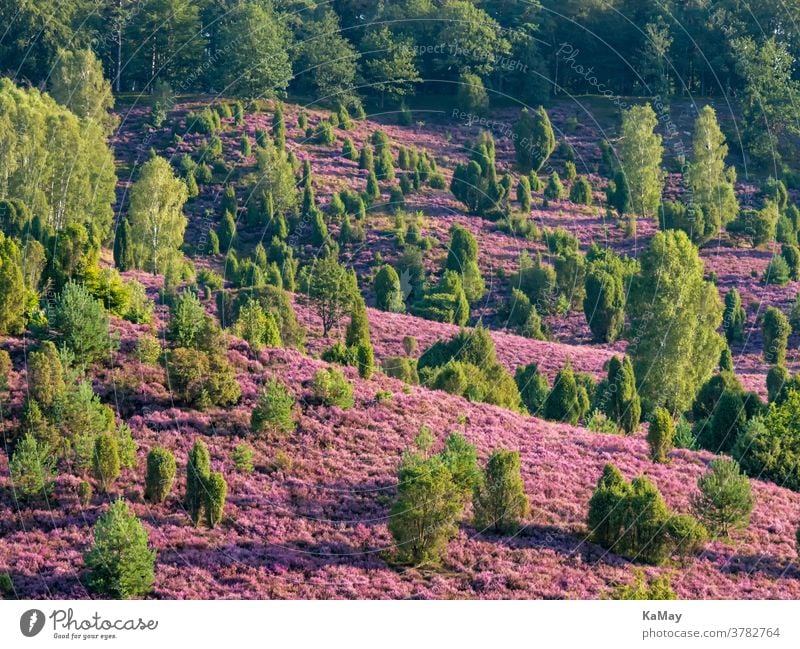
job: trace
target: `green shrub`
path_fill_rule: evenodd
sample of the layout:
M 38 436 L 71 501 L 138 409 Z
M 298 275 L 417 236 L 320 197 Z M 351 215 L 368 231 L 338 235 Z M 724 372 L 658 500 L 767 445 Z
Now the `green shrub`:
M 251 430 L 258 434 L 266 433 L 271 435 L 282 436 L 294 432 L 296 428 L 294 416 L 295 398 L 285 385 L 275 378 L 269 378 L 260 392 L 258 402 L 251 414 Z
M 107 492 L 109 488 L 114 482 L 120 474 L 120 468 L 119 445 L 117 439 L 109 433 L 104 433 L 97 436 L 94 442 L 94 451 L 92 460 L 92 468 L 93 476 L 99 483 L 102 490 Z
M 592 188 L 588 180 L 585 176 L 580 176 L 574 181 L 570 191 L 569 199 L 574 203 L 581 205 L 591 205 L 593 201 Z
M 791 378 L 789 371 L 782 365 L 773 365 L 767 373 L 766 382 L 769 403 L 775 401 L 785 385 Z
M 667 454 L 673 448 L 674 426 L 672 418 L 668 411 L 658 406 L 653 413 L 648 430 L 647 439 L 650 450 L 650 456 L 653 462 L 662 463 L 667 462 Z
M 149 365 L 156 365 L 161 354 L 161 345 L 159 339 L 150 334 L 143 334 L 136 341 L 133 353 L 134 357 L 141 363 Z
M 556 375 L 553 386 L 544 405 L 544 414 L 546 418 L 555 421 L 563 421 L 575 425 L 587 412 L 590 406 L 589 399 L 585 389 L 577 383 L 574 373 L 569 363 Z
M 254 469 L 253 459 L 254 457 L 254 453 L 252 447 L 245 443 L 241 443 L 236 446 L 232 452 L 231 457 L 234 466 L 238 472 L 247 474 L 253 473 Z
M 608 434 L 618 434 L 620 429 L 616 423 L 607 417 L 605 413 L 599 410 L 593 410 L 587 420 L 585 425 L 587 429 L 593 432 Z
M 202 440 L 198 439 L 194 444 L 189 454 L 186 469 L 186 484 L 185 507 L 194 525 L 198 525 L 204 505 L 204 495 L 205 487 L 210 475 L 210 456 L 208 448 Z
M 144 497 L 154 503 L 161 503 L 165 501 L 171 490 L 176 472 L 176 464 L 174 456 L 168 449 L 161 447 L 154 447 L 147 455 L 147 468 Z
M 152 591 L 155 576 L 154 572 L 156 552 L 148 547 L 149 535 L 136 516 L 122 499 L 113 502 L 107 511 L 102 514 L 94 526 L 94 541 L 92 546 L 84 555 L 84 562 L 89 572 L 87 580 L 90 588 L 101 596 L 112 598 L 127 599 L 142 597 Z
M 52 491 L 55 475 L 56 464 L 55 457 L 46 443 L 41 443 L 28 432 L 19 442 L 16 447 L 9 463 L 9 471 L 14 490 L 27 498 L 46 496 Z
M 553 171 L 544 190 L 544 197 L 550 200 L 560 200 L 566 197 L 567 193 L 559 177 L 557 172 Z
M 671 516 L 667 524 L 667 533 L 674 551 L 683 559 L 701 552 L 708 540 L 708 532 L 704 525 L 703 525 L 693 517 L 685 514 Z
M 230 365 L 226 358 L 220 354 L 209 354 L 195 349 L 177 348 L 170 351 L 166 356 L 166 361 L 170 388 L 179 399 L 200 409 L 204 409 L 217 406 L 229 406 L 237 403 L 241 395 L 241 390 Z
M 417 565 L 428 563 L 439 563 L 450 540 L 457 532 L 457 520 L 463 510 L 462 495 L 450 471 L 439 456 L 425 458 L 417 454 L 406 454 L 398 472 L 398 489 L 396 499 L 390 511 L 388 528 L 395 541 L 397 561 Z
M 204 508 L 206 516 L 206 523 L 208 527 L 213 529 L 222 520 L 227 494 L 227 483 L 221 473 L 217 472 L 211 472 L 204 485 Z
M 619 600 L 649 600 L 653 601 L 666 600 L 676 600 L 677 596 L 672 588 L 669 574 L 661 575 L 648 584 L 645 574 L 642 570 L 635 570 L 633 583 L 625 584 L 621 584 L 616 586 L 605 595 L 602 599 Z
M 312 138 L 314 142 L 328 146 L 332 146 L 336 142 L 336 138 L 331 121 L 322 120 L 314 130 Z
M 522 401 L 529 413 L 533 415 L 539 416 L 550 392 L 550 387 L 546 376 L 540 373 L 536 363 L 532 363 L 526 366 L 518 366 L 515 375 L 515 381 L 520 393 Z
M 767 284 L 775 284 L 783 286 L 789 283 L 791 272 L 789 266 L 785 258 L 780 255 L 774 255 L 771 259 L 767 267 L 764 272 L 763 281 Z
M 693 506 L 697 515 L 711 531 L 718 535 L 727 536 L 731 530 L 744 529 L 749 523 L 754 501 L 749 480 L 740 470 L 737 461 L 729 459 L 717 458 L 711 462 L 709 471 L 699 478 L 697 483 L 700 493 L 693 498 Z
M 763 356 L 765 361 L 772 364 L 784 364 L 785 360 L 788 337 L 791 332 L 791 328 L 787 318 L 780 310 L 775 307 L 768 307 L 764 315 L 762 328 L 763 332 L 764 342 Z
M 90 482 L 83 480 L 79 483 L 77 491 L 78 497 L 80 504 L 84 507 L 88 507 L 91 503 L 93 495 L 93 489 Z
M 343 409 L 351 408 L 354 404 L 353 394 L 353 390 L 352 386 L 340 369 L 332 368 L 318 370 L 314 375 L 312 383 L 312 389 L 315 397 L 321 400 L 326 406 L 337 406 Z
M 515 533 L 519 528 L 521 520 L 527 516 L 529 505 L 520 473 L 520 452 L 498 449 L 492 453 L 487 463 L 483 478 L 475 492 L 473 500 L 473 507 L 475 514 L 475 527 L 480 531 L 491 528 L 495 532 L 506 534 Z
M 741 303 L 741 298 L 737 289 L 733 288 L 725 294 L 725 307 L 723 315 L 723 327 L 728 342 L 740 342 L 744 336 L 744 328 L 746 320 L 746 312 Z
M 415 360 L 407 357 L 400 356 L 398 357 L 390 357 L 383 360 L 381 364 L 381 368 L 386 375 L 403 381 L 409 384 L 416 385 L 420 383 Z
M 587 523 L 592 539 L 602 546 L 626 557 L 658 565 L 667 558 L 670 552 L 667 524 L 670 514 L 658 489 L 646 477 L 638 477 L 628 483 L 614 466 L 609 463 L 606 467 L 590 500 Z

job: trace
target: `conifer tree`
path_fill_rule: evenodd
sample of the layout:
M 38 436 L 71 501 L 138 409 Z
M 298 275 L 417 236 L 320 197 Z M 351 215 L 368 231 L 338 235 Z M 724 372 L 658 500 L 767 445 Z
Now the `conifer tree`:
M 189 454 L 187 465 L 185 506 L 193 524 L 197 527 L 203 509 L 205 498 L 204 492 L 206 483 L 210 475 L 210 456 L 207 445 L 199 438 L 193 446 Z

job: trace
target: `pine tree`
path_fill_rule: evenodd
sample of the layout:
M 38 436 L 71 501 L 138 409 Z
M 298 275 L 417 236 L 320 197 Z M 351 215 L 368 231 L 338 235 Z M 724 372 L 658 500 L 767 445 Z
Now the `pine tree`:
M 88 582 L 92 590 L 103 596 L 124 599 L 141 597 L 151 592 L 154 582 L 154 569 L 156 553 L 148 548 L 149 539 L 148 534 L 135 515 L 123 500 L 119 499 L 112 503 L 108 510 L 99 518 L 94 528 L 94 544 L 84 556 L 84 562 L 89 571 Z
M 56 459 L 48 445 L 38 440 L 29 432 L 20 440 L 16 447 L 9 463 L 9 471 L 14 490 L 23 496 L 29 498 L 47 496 L 52 490 L 54 483 L 56 464 Z
M 712 532 L 726 538 L 731 530 L 743 529 L 748 525 L 754 502 L 749 479 L 740 472 L 739 466 L 735 460 L 722 458 L 718 458 L 711 461 L 710 470 L 698 479 L 699 494 L 694 497 L 693 504 L 696 514 Z
M 292 432 L 297 428 L 294 416 L 295 398 L 285 385 L 276 379 L 272 378 L 265 383 L 259 396 L 257 404 L 251 414 L 251 430 L 257 434 L 267 433 L 277 436 L 283 436 Z
M 197 526 L 203 509 L 205 486 L 210 474 L 210 456 L 207 445 L 201 440 L 197 439 L 189 454 L 187 465 L 185 506 L 193 524 Z

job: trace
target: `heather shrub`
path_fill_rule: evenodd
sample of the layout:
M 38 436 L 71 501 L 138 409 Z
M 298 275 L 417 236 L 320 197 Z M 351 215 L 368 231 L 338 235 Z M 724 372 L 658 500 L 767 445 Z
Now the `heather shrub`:
M 783 364 L 785 360 L 787 343 L 791 328 L 787 319 L 783 312 L 775 307 L 768 307 L 764 315 L 762 327 L 764 342 L 763 356 L 765 361 L 772 364 Z
M 186 469 L 186 484 L 185 507 L 194 525 L 197 526 L 203 509 L 205 485 L 210 475 L 210 456 L 208 448 L 202 440 L 198 439 L 194 444 L 189 454 Z
M 647 439 L 650 450 L 650 456 L 653 462 L 662 463 L 667 462 L 667 453 L 673 448 L 674 426 L 672 418 L 668 411 L 658 406 L 653 413 L 648 430 Z
M 406 454 L 398 472 L 398 487 L 397 496 L 390 513 L 388 526 L 396 545 L 396 560 L 415 565 L 440 562 L 448 544 L 457 531 L 457 521 L 463 510 L 462 496 L 448 468 L 439 456 L 425 458 L 417 454 Z
M 480 531 L 490 529 L 498 533 L 509 534 L 518 531 L 521 520 L 527 516 L 529 506 L 520 471 L 520 452 L 498 449 L 493 452 L 488 461 L 481 481 L 475 491 L 473 499 L 473 507 L 475 514 L 474 526 Z
M 98 482 L 102 490 L 107 492 L 110 487 L 120 474 L 120 466 L 119 447 L 117 439 L 112 435 L 108 433 L 104 433 L 97 436 L 94 441 L 94 451 L 92 459 L 92 470 L 93 476 Z
M 100 516 L 94 528 L 94 544 L 84 556 L 84 562 L 89 572 L 87 581 L 90 588 L 101 596 L 123 599 L 137 598 L 148 594 L 152 589 L 154 581 L 154 569 L 156 553 L 148 548 L 149 537 L 147 532 L 125 502 L 119 499 L 112 503 L 108 510 Z
M 174 456 L 168 449 L 161 447 L 155 447 L 147 455 L 147 468 L 144 497 L 154 503 L 161 503 L 165 501 L 172 487 L 176 472 L 176 464 Z
M 734 460 L 725 458 L 717 458 L 711 462 L 709 470 L 697 480 L 699 492 L 693 499 L 693 506 L 697 516 L 716 535 L 727 536 L 731 530 L 744 529 L 749 523 L 754 501 L 749 480 L 740 470 L 738 463 Z
M 337 406 L 344 409 L 351 408 L 354 403 L 352 386 L 343 373 L 338 368 L 318 369 L 313 378 L 312 385 L 312 389 L 315 396 L 328 406 Z
M 276 378 L 271 378 L 266 381 L 259 396 L 257 404 L 251 414 L 251 430 L 257 434 L 266 433 L 272 435 L 282 436 L 294 432 L 296 425 L 294 417 L 295 398 L 285 385 Z
M 227 494 L 227 483 L 221 473 L 217 472 L 211 472 L 207 480 L 205 481 L 203 494 L 204 498 L 204 508 L 208 527 L 213 529 L 222 520 Z
M 9 463 L 9 471 L 14 490 L 25 498 L 31 498 L 49 495 L 52 490 L 54 482 L 56 465 L 55 457 L 46 443 L 40 442 L 28 432 L 19 442 L 16 447 Z
M 241 473 L 246 474 L 254 473 L 254 465 L 253 461 L 254 457 L 254 453 L 252 447 L 245 443 L 239 443 L 234 449 L 231 454 L 231 459 L 236 470 Z

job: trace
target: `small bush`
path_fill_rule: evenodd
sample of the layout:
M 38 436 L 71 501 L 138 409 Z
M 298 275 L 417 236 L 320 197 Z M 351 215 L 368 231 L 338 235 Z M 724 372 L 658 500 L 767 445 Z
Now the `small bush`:
M 336 137 L 332 125 L 330 121 L 322 120 L 314 130 L 313 137 L 314 142 L 328 146 L 332 146 L 336 141 Z
M 238 472 L 246 474 L 253 473 L 254 469 L 253 459 L 254 455 L 252 447 L 245 443 L 241 443 L 236 446 L 232 452 L 231 457 L 234 466 Z
M 160 341 L 155 336 L 148 334 L 144 334 L 137 339 L 134 350 L 134 357 L 141 363 L 149 365 L 156 365 L 161 354 L 161 348 Z
M 88 481 L 83 480 L 79 483 L 77 491 L 78 498 L 80 503 L 83 507 L 88 507 L 91 503 L 93 495 L 93 489 L 91 485 Z
M 258 402 L 251 414 L 251 430 L 258 434 L 266 433 L 281 436 L 294 432 L 296 425 L 294 417 L 295 398 L 285 385 L 275 378 L 271 378 L 265 384 L 259 396 Z
M 227 483 L 221 473 L 217 472 L 212 472 L 205 483 L 204 496 L 204 507 L 206 515 L 206 523 L 208 527 L 213 529 L 222 520 L 227 494 Z
M 773 256 L 764 272 L 763 281 L 767 284 L 774 284 L 783 286 L 789 283 L 791 272 L 788 264 L 785 258 L 780 255 Z
M 667 453 L 673 448 L 674 428 L 674 424 L 672 418 L 667 410 L 661 407 L 655 409 L 648 431 L 647 439 L 650 449 L 650 456 L 653 461 L 659 463 L 665 463 L 667 460 Z
M 676 600 L 677 596 L 672 588 L 669 575 L 665 574 L 658 577 L 648 584 L 644 573 L 641 569 L 634 571 L 634 578 L 633 582 L 616 586 L 603 597 L 603 599 L 618 600 L 650 600 L 654 601 L 665 600 Z
M 705 527 L 693 517 L 688 515 L 674 515 L 669 520 L 667 524 L 667 533 L 670 539 L 675 552 L 683 559 L 700 553 L 708 540 L 708 533 Z
M 154 503 L 161 503 L 165 501 L 172 487 L 176 472 L 176 464 L 174 456 L 167 448 L 157 447 L 151 450 L 147 457 L 147 468 L 144 497 Z
M 56 462 L 47 444 L 41 443 L 29 433 L 21 439 L 16 448 L 9 463 L 9 469 L 12 483 L 16 491 L 28 498 L 47 496 L 52 490 L 54 482 Z
M 202 440 L 197 440 L 190 451 L 186 467 L 186 491 L 184 505 L 194 525 L 198 524 L 204 505 L 204 495 L 205 485 L 210 475 L 210 456 L 208 448 Z
M 354 404 L 352 385 L 341 371 L 335 368 L 329 368 L 317 371 L 314 376 L 312 387 L 314 395 L 323 402 L 326 406 L 337 406 L 343 409 L 351 408 Z

